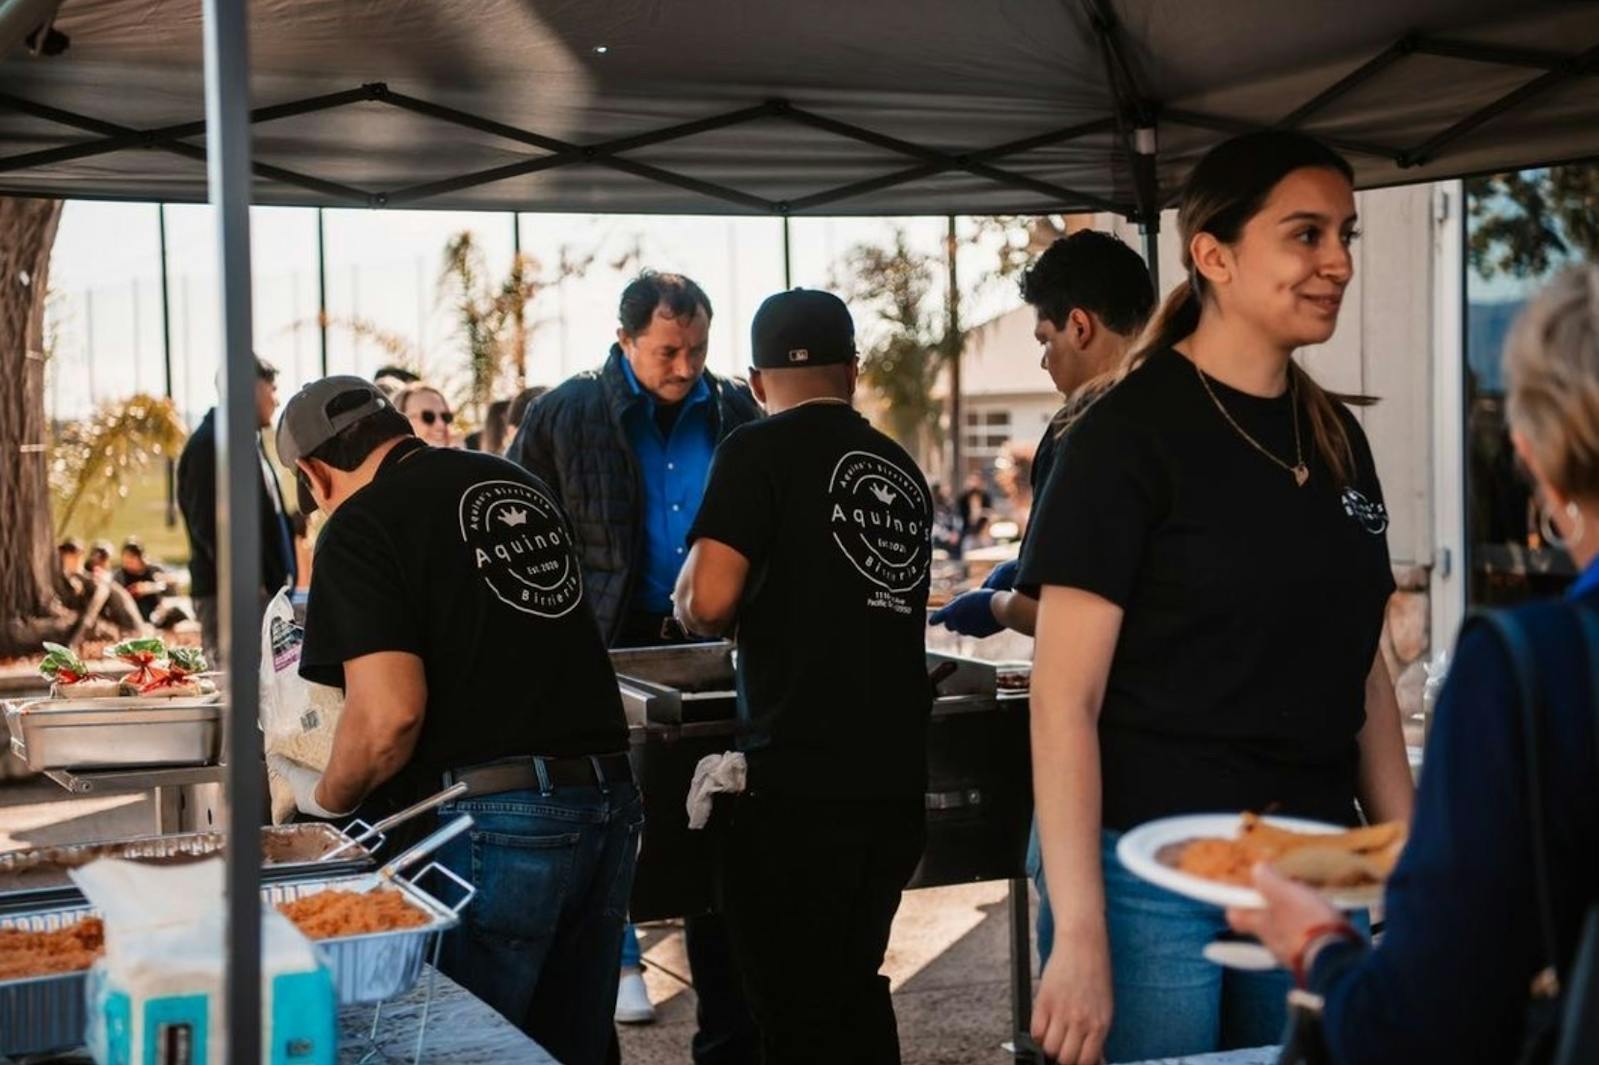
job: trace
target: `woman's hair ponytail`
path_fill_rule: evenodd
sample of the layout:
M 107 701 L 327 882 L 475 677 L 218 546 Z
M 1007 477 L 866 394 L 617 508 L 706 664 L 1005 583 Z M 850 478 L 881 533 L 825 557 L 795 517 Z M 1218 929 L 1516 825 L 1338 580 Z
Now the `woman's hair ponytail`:
M 1329 169 L 1352 181 L 1353 169 L 1337 152 L 1308 135 L 1286 130 L 1270 130 L 1238 136 L 1215 147 L 1202 158 L 1185 182 L 1178 213 L 1178 224 L 1186 277 L 1168 293 L 1138 341 L 1116 369 L 1086 384 L 1078 394 L 1092 399 L 1141 366 L 1151 355 L 1174 346 L 1195 332 L 1208 294 L 1205 280 L 1195 269 L 1188 249 L 1195 234 L 1206 231 L 1225 244 L 1237 242 L 1245 224 L 1261 210 L 1273 189 L 1286 175 L 1303 168 Z M 1330 393 L 1318 385 L 1308 372 L 1291 359 L 1288 370 L 1293 391 L 1304 401 L 1316 450 L 1340 486 L 1348 486 L 1356 471 L 1351 441 L 1339 405 L 1367 406 L 1375 402 L 1371 397 Z M 1072 404 L 1079 412 L 1086 404 Z

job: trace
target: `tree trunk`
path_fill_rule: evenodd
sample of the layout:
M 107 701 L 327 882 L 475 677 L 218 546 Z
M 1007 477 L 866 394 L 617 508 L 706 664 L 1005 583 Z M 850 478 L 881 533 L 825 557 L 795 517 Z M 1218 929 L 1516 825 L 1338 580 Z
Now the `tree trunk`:
M 62 209 L 61 201 L 0 196 L 0 383 L 0 487 L 0 656 L 36 651 L 42 633 L 59 630 L 61 621 L 52 587 L 57 561 L 53 543 L 47 468 L 49 432 L 44 403 L 44 317 L 50 257 Z

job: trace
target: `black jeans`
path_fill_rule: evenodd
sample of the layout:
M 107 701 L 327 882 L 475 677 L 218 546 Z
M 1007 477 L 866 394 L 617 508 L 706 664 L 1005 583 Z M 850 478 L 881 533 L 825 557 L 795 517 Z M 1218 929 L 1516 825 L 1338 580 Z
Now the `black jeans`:
M 898 800 L 819 800 L 751 794 L 718 801 L 719 839 L 716 879 L 718 898 L 744 988 L 760 1033 L 763 1064 L 894 1065 L 900 1060 L 896 1025 L 887 978 L 880 973 L 894 915 L 923 850 L 926 818 L 921 798 Z

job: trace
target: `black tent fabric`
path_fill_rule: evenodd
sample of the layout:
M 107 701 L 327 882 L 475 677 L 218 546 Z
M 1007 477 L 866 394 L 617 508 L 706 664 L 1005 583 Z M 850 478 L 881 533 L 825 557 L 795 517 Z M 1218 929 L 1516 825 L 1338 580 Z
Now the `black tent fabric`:
M 1089 209 L 1140 217 L 1170 200 L 1188 168 L 1208 146 L 1233 132 L 1273 125 L 1300 127 L 1342 148 L 1364 188 L 1599 156 L 1599 3 L 1501 0 L 811 0 L 253 0 L 249 7 L 257 203 L 276 204 L 674 213 L 815 214 L 1037 213 Z M 199 0 L 64 0 L 53 25 L 71 44 L 53 57 L 16 50 L 0 62 L 0 193 L 200 202 L 206 196 Z

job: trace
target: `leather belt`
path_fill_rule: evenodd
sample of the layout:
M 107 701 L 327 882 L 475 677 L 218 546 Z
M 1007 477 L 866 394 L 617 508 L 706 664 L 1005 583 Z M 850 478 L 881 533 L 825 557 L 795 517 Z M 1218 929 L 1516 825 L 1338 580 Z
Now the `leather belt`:
M 564 757 L 522 756 L 446 771 L 443 782 L 446 788 L 463 781 L 468 785 L 468 796 L 475 797 L 520 790 L 535 790 L 544 793 L 563 787 L 597 787 L 604 791 L 609 785 L 634 783 L 634 776 L 628 755 L 621 752 L 601 755 Z

